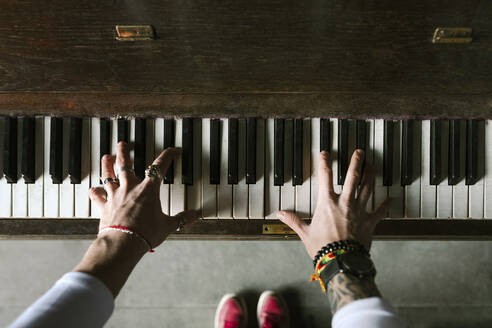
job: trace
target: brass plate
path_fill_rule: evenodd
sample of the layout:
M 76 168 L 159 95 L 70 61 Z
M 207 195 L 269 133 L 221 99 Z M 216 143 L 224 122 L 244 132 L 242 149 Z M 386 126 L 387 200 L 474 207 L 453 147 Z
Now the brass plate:
M 443 27 L 439 27 L 435 29 L 434 34 L 432 40 L 433 43 L 470 43 L 472 40 L 472 28 L 455 28 Z
M 296 234 L 293 230 L 286 225 L 284 224 L 263 224 L 262 233 L 265 234 L 274 234 L 272 235 L 279 234 Z
M 120 41 L 134 41 L 147 40 L 151 40 L 155 39 L 153 27 L 150 25 L 116 25 L 116 30 L 117 34 L 116 39 Z

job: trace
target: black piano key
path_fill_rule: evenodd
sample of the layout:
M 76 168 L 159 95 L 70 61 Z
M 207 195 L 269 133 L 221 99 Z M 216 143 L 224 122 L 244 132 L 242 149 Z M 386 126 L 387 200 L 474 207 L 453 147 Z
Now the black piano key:
M 119 118 L 117 121 L 117 142 L 123 141 L 127 143 L 129 143 L 129 125 L 127 120 L 123 118 Z
M 365 120 L 357 120 L 356 123 L 356 149 L 361 149 L 365 152 L 363 153 L 365 154 L 367 150 L 367 124 Z M 362 171 L 364 170 L 365 164 L 365 155 L 363 160 L 362 167 Z
M 35 137 L 36 133 L 35 128 L 35 118 L 31 117 L 27 117 L 23 119 L 23 123 L 22 130 L 23 128 L 22 147 L 22 156 L 21 173 L 24 179 L 25 183 L 34 183 L 36 178 L 35 175 L 36 170 L 35 163 Z
M 366 149 L 367 141 L 366 142 L 367 136 L 367 124 L 365 120 L 357 120 L 356 123 L 356 149 L 362 149 L 365 153 Z
M 18 162 L 18 123 L 17 118 L 13 117 L 5 117 L 4 137 L 4 141 L 3 162 L 4 166 L 3 168 L 5 177 L 8 183 L 17 183 L 18 179 Z
M 248 118 L 246 122 L 247 127 L 246 128 L 246 184 L 256 184 L 256 150 L 257 122 L 256 118 Z
M 69 151 L 69 161 L 68 172 L 71 184 L 81 184 L 81 157 L 82 135 L 82 118 L 70 118 Z
M 442 129 L 440 120 L 431 120 L 431 129 L 430 152 L 430 185 L 438 185 L 441 180 L 441 145 Z
M 221 132 L 220 125 L 221 123 L 219 119 L 211 119 L 210 122 L 210 184 L 220 184 L 220 164 L 221 142 Z
M 405 186 L 411 184 L 413 180 L 413 176 L 414 146 L 414 120 L 402 120 L 402 146 L 401 153 L 401 186 Z
M 146 118 L 135 118 L 135 132 L 134 155 L 134 166 L 135 174 L 138 178 L 142 180 L 145 178 L 146 158 Z
M 339 119 L 338 122 L 338 163 L 337 161 L 338 167 L 338 175 L 337 179 L 339 185 L 343 185 L 344 183 L 349 164 L 348 143 L 349 124 L 348 120 L 344 119 Z
M 175 147 L 175 124 L 174 119 L 165 119 L 164 122 L 164 138 L 163 143 L 164 149 L 169 148 Z M 165 173 L 163 183 L 168 184 L 173 184 L 174 182 L 174 166 L 173 162 Z
M 238 141 L 239 135 L 238 137 L 239 130 L 238 123 L 238 119 L 232 118 L 229 119 L 228 132 L 228 184 L 238 184 Z
M 464 154 L 460 148 L 461 141 L 460 120 L 451 120 L 449 123 L 449 137 L 448 160 L 448 185 L 455 185 L 459 182 L 461 178 L 460 174 L 461 170 L 460 166 L 461 156 L 464 156 Z
M 182 153 L 182 184 L 189 185 L 193 185 L 193 159 L 193 142 L 194 138 L 193 135 L 193 118 L 183 118 L 182 129 L 182 142 L 183 146 Z
M 101 176 L 101 167 L 100 163 L 102 158 L 105 154 L 107 154 L 111 155 L 111 122 L 109 119 L 105 118 L 101 118 L 100 121 L 100 143 L 99 172 L 100 172 L 99 176 Z
M 284 141 L 285 119 L 275 119 L 274 124 L 274 186 L 282 186 L 284 183 Z
M 320 119 L 320 152 L 322 151 L 326 151 L 331 152 L 331 131 L 330 120 L 328 119 Z
M 50 162 L 49 171 L 53 184 L 61 184 L 63 179 L 63 118 L 53 117 L 50 121 Z
M 302 185 L 303 181 L 303 119 L 295 119 L 294 122 L 293 159 L 292 174 L 293 178 L 292 180 L 294 186 L 298 185 Z
M 479 137 L 479 120 L 467 120 L 466 127 L 466 157 L 465 172 L 466 170 L 465 183 L 467 185 L 472 185 L 476 183 L 480 177 L 479 178 L 478 165 L 478 159 Z
M 383 186 L 391 186 L 393 182 L 393 168 L 394 138 L 394 125 L 393 121 L 385 120 L 384 123 L 384 129 L 383 152 Z

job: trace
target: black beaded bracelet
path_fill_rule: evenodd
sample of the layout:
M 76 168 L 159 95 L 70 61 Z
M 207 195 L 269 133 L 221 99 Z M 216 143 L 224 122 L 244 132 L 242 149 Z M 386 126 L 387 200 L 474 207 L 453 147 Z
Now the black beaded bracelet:
M 357 251 L 361 252 L 370 257 L 369 253 L 363 245 L 355 240 L 347 239 L 348 240 L 343 240 L 335 242 L 330 243 L 320 249 L 317 253 L 313 260 L 313 265 L 316 269 L 316 265 L 320 258 L 329 253 L 338 250 Z

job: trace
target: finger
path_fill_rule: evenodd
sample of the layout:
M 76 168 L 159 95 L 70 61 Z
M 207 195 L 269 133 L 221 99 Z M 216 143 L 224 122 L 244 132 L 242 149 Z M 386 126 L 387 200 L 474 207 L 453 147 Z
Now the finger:
M 173 224 L 171 228 L 171 231 L 175 231 L 179 226 L 182 221 L 185 225 L 191 223 L 195 221 L 201 217 L 201 211 L 195 210 L 187 210 L 189 211 L 184 211 L 179 213 L 172 217 L 168 217 L 168 219 L 170 219 Z
M 161 152 L 157 158 L 153 161 L 152 165 L 154 165 L 159 166 L 162 174 L 163 175 L 165 174 L 171 165 L 172 162 L 178 157 L 180 153 L 180 149 L 176 148 L 172 148 L 170 147 Z M 146 183 L 154 181 L 157 181 L 162 182 L 157 179 L 146 176 L 145 180 L 143 181 Z M 155 185 L 159 186 L 161 184 L 155 184 Z
M 117 144 L 117 148 L 116 163 L 117 167 L 122 167 L 133 168 L 133 164 L 130 157 L 130 146 L 125 142 L 121 141 Z M 118 173 L 118 177 L 120 182 L 120 186 L 126 189 L 130 185 L 136 184 L 136 178 L 135 174 L 126 170 L 120 170 Z
M 388 216 L 388 213 L 391 206 L 391 198 L 386 198 L 378 207 L 375 211 L 371 216 L 371 220 L 373 220 L 375 225 L 376 224 L 382 219 Z
M 340 199 L 345 203 L 349 203 L 355 199 L 355 194 L 360 180 L 361 172 L 362 165 L 364 157 L 364 151 L 358 148 L 353 154 L 351 160 L 347 173 Z
M 374 177 L 374 168 L 366 163 L 359 191 L 359 195 L 358 197 L 360 204 L 362 208 L 366 208 L 371 194 L 373 189 L 375 175 Z
M 333 179 L 332 162 L 330 154 L 326 151 L 321 151 L 319 158 L 317 165 L 318 165 L 318 175 L 319 193 L 328 192 L 328 195 L 331 196 L 335 195 L 333 184 Z
M 101 177 L 103 180 L 107 178 L 116 178 L 114 170 L 115 156 L 106 154 L 102 157 L 101 162 Z M 117 183 L 111 182 L 109 182 L 104 185 L 104 188 L 107 193 L 108 198 L 111 199 L 115 191 L 118 187 Z
M 107 193 L 104 188 L 100 187 L 94 187 L 89 189 L 89 197 L 92 202 L 98 207 L 101 209 L 105 205 L 107 197 Z
M 293 230 L 302 238 L 303 234 L 304 236 L 304 231 L 307 226 L 306 222 L 297 217 L 297 215 L 292 212 L 288 211 L 278 211 L 277 214 L 277 218 L 279 219 Z

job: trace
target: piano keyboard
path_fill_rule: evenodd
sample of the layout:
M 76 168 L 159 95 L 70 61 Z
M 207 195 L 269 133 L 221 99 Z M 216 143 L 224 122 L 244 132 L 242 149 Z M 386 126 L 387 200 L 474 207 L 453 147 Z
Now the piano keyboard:
M 116 142 L 125 141 L 131 145 L 131 153 L 136 175 L 142 180 L 145 168 L 162 149 L 172 146 L 182 148 L 182 156 L 165 175 L 160 194 L 163 213 L 173 215 L 186 209 L 202 209 L 203 219 L 275 219 L 276 210 L 292 210 L 305 219 L 313 216 L 317 195 L 317 160 L 321 149 L 332 153 L 335 190 L 341 192 L 352 152 L 358 147 L 366 150 L 365 162 L 373 164 L 377 171 L 373 197 L 368 205 L 371 210 L 389 196 L 393 198 L 393 206 L 388 214 L 389 218 L 492 218 L 492 121 L 468 120 L 382 120 L 310 119 L 229 119 L 99 118 L 6 117 L 0 120 L 0 218 L 97 218 L 100 214 L 88 199 L 88 188 L 100 185 L 100 159 L 104 154 L 115 153 Z

